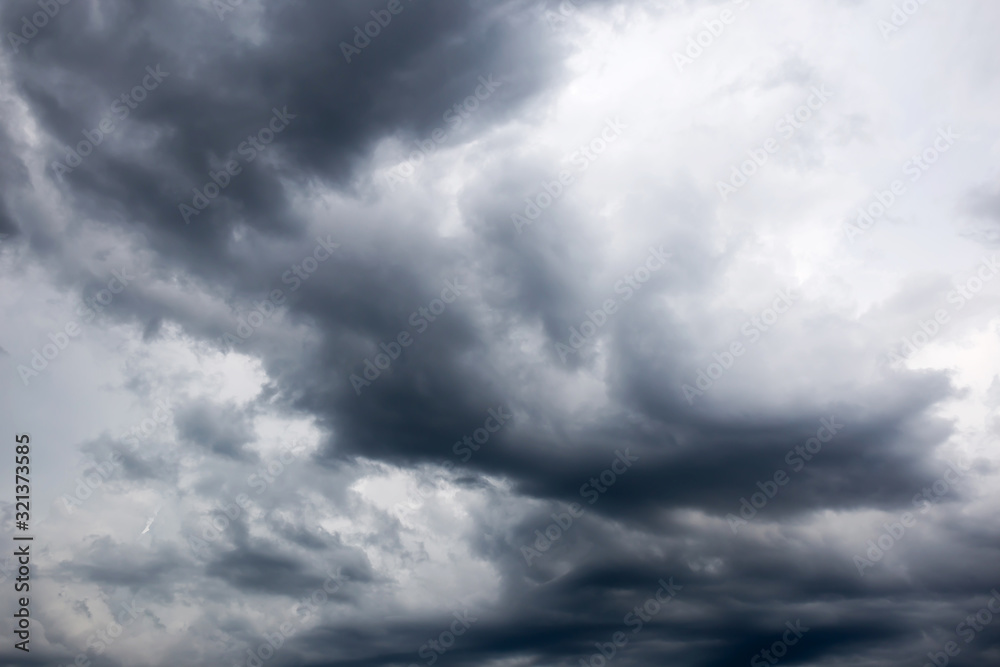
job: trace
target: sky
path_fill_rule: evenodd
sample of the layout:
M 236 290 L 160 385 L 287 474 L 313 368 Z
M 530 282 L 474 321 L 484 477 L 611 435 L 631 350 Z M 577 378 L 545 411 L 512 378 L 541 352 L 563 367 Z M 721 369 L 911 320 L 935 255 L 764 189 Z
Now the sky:
M 216 1 L 13 0 L 0 5 L 0 418 L 8 444 L 0 461 L 0 597 L 5 618 L 0 663 L 15 666 L 641 667 L 983 665 L 1000 663 L 1000 347 L 1000 49 L 1000 4 L 909 0 L 498 0 Z M 29 533 L 15 524 L 15 437 L 30 436 Z M 16 594 L 15 535 L 31 534 L 30 591 Z M 30 643 L 18 649 L 14 615 L 29 595 Z

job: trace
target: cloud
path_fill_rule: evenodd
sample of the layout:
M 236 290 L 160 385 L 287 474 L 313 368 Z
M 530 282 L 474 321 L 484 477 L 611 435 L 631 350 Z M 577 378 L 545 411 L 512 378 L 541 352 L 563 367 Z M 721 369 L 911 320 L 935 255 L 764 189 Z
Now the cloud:
M 4 77 L 0 184 L 0 270 L 11 287 L 0 295 L 10 423 L 30 425 L 45 521 L 34 638 L 41 664 L 65 663 L 80 653 L 121 664 L 569 664 L 613 659 L 617 664 L 728 665 L 787 648 L 787 664 L 891 666 L 939 651 L 996 587 L 995 460 L 997 283 L 982 279 L 976 298 L 948 298 L 975 275 L 993 241 L 972 231 L 993 208 L 981 138 L 993 136 L 997 91 L 988 69 L 992 6 L 923 8 L 883 40 L 884 10 L 860 1 L 816 6 L 652 1 L 268 3 L 98 3 L 73 0 L 0 62 Z M 959 137 L 855 244 L 843 230 L 950 123 Z M 82 333 L 26 387 L 15 370 L 71 320 Z M 101 657 L 89 639 L 133 598 L 145 611 Z M 854 561 L 906 511 L 920 519 L 861 575 Z M 112 305 L 84 319 L 86 303 L 123 267 L 136 274 Z M 885 359 L 943 308 L 951 318 L 900 364 Z M 997 642 L 992 624 L 961 648 L 966 659 L 989 662 Z M 41 5 L 14 1 L 0 8 L 0 24 L 17 30 Z M 680 72 L 673 57 L 706 30 L 713 38 Z M 970 472 L 940 494 L 934 485 L 958 462 Z M 650 612 L 663 579 L 684 587 Z M 782 638 L 790 622 L 810 628 L 794 644 Z M 820 109 L 802 106 L 816 90 L 830 91 Z M 777 135 L 783 139 L 763 162 L 752 158 Z M 736 168 L 747 182 L 720 198 Z M 715 26 L 724 9 L 739 19 Z

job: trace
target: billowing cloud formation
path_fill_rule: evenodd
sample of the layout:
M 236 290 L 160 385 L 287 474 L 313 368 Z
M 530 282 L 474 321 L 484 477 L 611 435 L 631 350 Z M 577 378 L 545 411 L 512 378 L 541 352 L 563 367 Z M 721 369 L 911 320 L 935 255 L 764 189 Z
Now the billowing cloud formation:
M 32 589 L 32 653 L 0 648 L 7 664 L 205 665 L 766 665 L 987 664 L 997 659 L 1000 603 L 995 502 L 998 360 L 995 164 L 995 6 L 927 4 L 625 1 L 111 2 L 6 2 L 0 157 L 0 254 L 5 420 L 33 437 L 37 538 Z

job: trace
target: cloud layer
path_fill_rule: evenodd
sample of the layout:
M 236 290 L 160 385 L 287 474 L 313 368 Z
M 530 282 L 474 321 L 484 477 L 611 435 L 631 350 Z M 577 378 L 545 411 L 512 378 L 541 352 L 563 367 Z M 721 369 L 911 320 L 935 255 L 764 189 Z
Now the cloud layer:
M 764 665 L 806 665 L 991 664 L 1000 654 L 995 465 L 1000 409 L 996 261 L 996 6 L 842 1 L 803 6 L 774 2 L 597 1 L 113 2 L 5 2 L 0 135 L 0 299 L 4 421 L 33 436 L 37 536 L 31 654 L 0 647 L 6 665 L 63 665 L 83 654 L 94 665 Z M 3 501 L 4 530 L 13 532 L 14 505 Z

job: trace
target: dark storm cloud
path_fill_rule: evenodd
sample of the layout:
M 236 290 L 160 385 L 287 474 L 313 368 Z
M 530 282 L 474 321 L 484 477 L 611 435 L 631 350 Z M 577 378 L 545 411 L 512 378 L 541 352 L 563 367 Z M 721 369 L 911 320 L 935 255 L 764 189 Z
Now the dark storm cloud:
M 409 147 L 442 124 L 441 112 L 476 89 L 480 76 L 495 75 L 504 84 L 452 141 L 470 140 L 540 104 L 563 77 L 562 57 L 535 4 L 524 2 L 412 2 L 348 64 L 339 45 L 386 3 L 267 3 L 249 33 L 237 7 L 222 20 L 198 4 L 72 2 L 11 61 L 13 80 L 52 144 L 45 151 L 49 176 L 82 217 L 145 234 L 154 256 L 152 277 L 178 276 L 181 297 L 136 285 L 107 316 L 141 323 L 143 340 L 153 340 L 170 323 L 212 346 L 274 287 L 286 290 L 285 319 L 271 318 L 238 348 L 260 358 L 272 382 L 257 405 L 244 409 L 206 401 L 178 406 L 173 420 L 181 441 L 238 465 L 256 463 L 254 417 L 265 402 L 312 417 L 325 436 L 308 477 L 283 477 L 259 505 L 297 512 L 310 490 L 341 502 L 350 466 L 358 456 L 415 470 L 421 463 L 459 462 L 453 445 L 482 426 L 490 410 L 507 409 L 513 417 L 459 472 L 459 482 L 494 499 L 486 509 L 472 509 L 474 553 L 501 573 L 499 599 L 441 660 L 478 665 L 500 657 L 567 666 L 591 655 L 617 631 L 632 632 L 624 619 L 672 576 L 685 588 L 622 649 L 616 664 L 730 665 L 751 660 L 799 617 L 811 628 L 786 664 L 865 658 L 867 666 L 897 664 L 906 647 L 989 590 L 992 566 L 963 581 L 947 563 L 997 563 L 993 530 L 955 513 L 948 524 L 925 522 L 891 558 L 924 582 L 915 589 L 887 562 L 862 579 L 850 558 L 855 546 L 810 531 L 806 522 L 855 510 L 901 511 L 942 473 L 936 450 L 954 431 L 934 408 L 957 393 L 945 373 L 869 371 L 881 348 L 845 317 L 824 314 L 818 302 L 806 298 L 756 359 L 749 355 L 727 379 L 747 391 L 734 401 L 721 385 L 692 406 L 679 388 L 712 358 L 712 343 L 762 307 L 716 308 L 708 297 L 749 239 L 736 234 L 720 249 L 691 227 L 718 231 L 715 211 L 684 174 L 671 186 L 637 174 L 639 195 L 621 204 L 624 218 L 636 225 L 640 261 L 649 244 L 665 246 L 674 257 L 596 337 L 609 359 L 603 408 L 573 411 L 561 400 L 595 363 L 589 351 L 563 364 L 553 347 L 610 293 L 629 262 L 603 263 L 597 212 L 567 202 L 519 236 L 509 222 L 526 195 L 559 170 L 500 147 L 459 201 L 469 232 L 448 238 L 438 233 L 440 210 L 418 198 L 401 204 L 371 185 L 374 146 L 391 137 Z M 275 664 L 379 665 L 418 663 L 418 648 L 448 629 L 449 614 L 386 620 L 359 602 L 385 586 L 365 552 L 304 518 L 270 515 L 262 522 L 276 539 L 254 535 L 246 515 L 234 518 L 204 560 L 166 549 L 138 554 L 105 538 L 93 540 L 62 566 L 101 587 L 151 587 L 161 595 L 187 576 L 201 576 L 232 594 L 301 598 L 322 585 L 327 576 L 313 559 L 340 566 L 350 583 L 334 600 L 369 614 L 354 620 L 327 620 L 289 640 Z M 60 180 L 51 167 L 113 111 L 114 100 L 141 85 L 150 67 L 166 74 L 92 152 Z M 792 479 L 736 536 L 725 520 L 780 469 Z M 230 503 L 247 471 L 222 472 L 215 461 L 189 493 Z M 535 560 L 527 563 L 522 551 L 574 501 L 586 512 Z M 318 225 L 295 200 L 311 188 L 330 188 L 348 201 Z M 794 471 L 788 455 L 815 435 L 824 418 L 844 425 L 808 466 Z M 283 277 L 312 253 L 317 234 L 342 245 L 293 291 Z M 152 454 L 123 453 L 123 475 L 130 483 L 175 475 Z M 4 158 L 0 233 L 24 226 L 10 197 L 24 167 Z M 185 220 L 181 210 L 232 159 L 240 168 L 205 209 Z M 350 381 L 405 331 L 413 340 L 360 392 Z M 613 465 L 620 450 L 639 459 L 591 504 L 581 489 Z M 72 242 L 38 232 L 28 241 L 60 262 L 72 256 Z M 283 129 L 251 160 L 239 148 L 278 116 Z M 384 517 L 373 545 L 404 550 L 400 522 Z M 794 388 L 807 377 L 815 388 L 774 410 L 753 401 Z M 531 508 L 511 518 L 489 476 L 510 480 L 515 498 Z M 543 351 L 516 355 L 520 328 L 538 330 Z M 460 293 L 433 319 L 422 314 L 452 281 Z M 0 21 L 10 26 L 35 4 L 7 3 Z M 224 311 L 190 296 L 198 289 L 226 304 Z M 966 655 L 997 645 L 992 629 Z M 950 537 L 947 553 L 932 545 L 938 535 Z M 87 447 L 102 454 L 114 448 L 102 440 Z M 959 488 L 941 506 L 965 497 Z
M 113 101 L 141 82 L 147 65 L 159 65 L 169 74 L 159 85 L 83 163 L 64 178 L 83 207 L 122 208 L 130 220 L 147 220 L 160 247 L 191 253 L 207 265 L 225 264 L 220 252 L 235 216 L 267 236 L 291 235 L 300 222 L 291 217 L 277 174 L 299 181 L 317 178 L 344 185 L 374 140 L 393 135 L 416 138 L 440 124 L 441 110 L 472 93 L 480 77 L 494 72 L 506 82 L 476 123 L 511 111 L 542 88 L 555 72 L 552 48 L 540 36 L 540 27 L 515 11 L 525 3 L 424 3 L 408 7 L 381 37 L 348 65 L 337 46 L 381 3 L 350 4 L 293 2 L 266 6 L 260 18 L 265 38 L 261 44 L 248 43 L 198 5 L 120 3 L 95 5 L 81 1 L 68 6 L 30 45 L 25 57 L 14 62 L 21 87 L 58 145 L 75 146 L 112 106 Z M 244 169 L 208 209 L 186 226 L 177 208 L 221 166 L 211 159 L 239 159 Z M 247 137 L 265 127 L 275 107 L 296 116 L 261 157 L 249 164 L 236 152 Z M 8 23 L 32 6 L 14 2 L 2 19 Z M 126 140 L 151 141 L 154 148 L 140 153 L 128 150 Z M 129 33 L 143 38 L 110 38 Z
M 0 180 L 10 189 L 4 194 L 0 195 L 0 233 L 7 236 L 14 235 L 19 231 L 19 227 L 11 214 L 8 198 L 14 193 L 13 186 L 24 186 L 28 181 L 26 168 L 22 161 L 18 158 L 15 149 L 15 143 L 6 128 L 0 128 Z M 0 239 L 0 242 L 9 242 L 9 239 Z
M 94 537 L 74 553 L 72 562 L 65 563 L 70 574 L 85 577 L 96 584 L 110 587 L 122 586 L 135 590 L 144 586 L 149 586 L 153 589 L 168 590 L 164 585 L 174 572 L 183 567 L 178 558 L 178 554 L 168 547 L 157 552 L 137 553 L 133 546 L 118 543 L 106 537 Z
M 238 589 L 256 591 L 262 590 L 295 596 L 302 595 L 322 584 L 323 578 L 318 576 L 310 576 L 305 573 L 302 566 L 293 559 L 276 554 L 263 553 L 258 551 L 243 550 L 236 552 L 229 552 L 207 567 L 207 574 L 220 577 Z
M 186 442 L 219 455 L 235 459 L 251 460 L 251 454 L 244 448 L 254 437 L 252 417 L 239 409 L 231 406 L 197 403 L 180 407 L 177 411 L 175 421 L 180 437 Z

